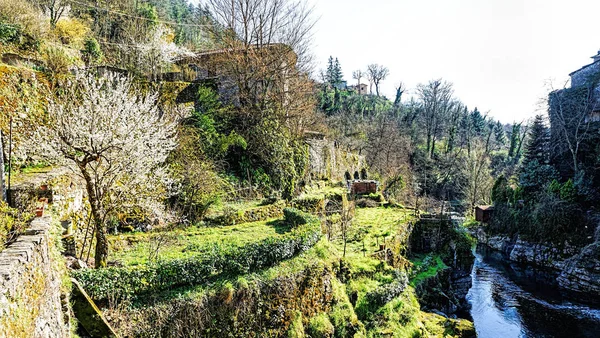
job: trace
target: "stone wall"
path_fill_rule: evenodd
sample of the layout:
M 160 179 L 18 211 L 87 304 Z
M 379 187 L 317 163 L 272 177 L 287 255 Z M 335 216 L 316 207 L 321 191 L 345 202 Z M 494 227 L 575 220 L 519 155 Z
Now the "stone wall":
M 342 181 L 345 179 L 344 175 L 346 171 L 352 176 L 355 172 L 359 172 L 367 166 L 364 156 L 351 152 L 346 151 L 337 146 L 336 142 L 331 140 L 314 138 L 310 138 L 306 140 L 309 152 L 309 170 L 310 178 L 314 180 L 325 180 Z
M 571 87 L 576 87 L 580 86 L 585 85 L 588 80 L 592 77 L 600 72 L 600 62 L 596 62 L 571 73 Z
M 62 297 L 60 272 L 56 267 L 55 261 L 58 250 L 50 233 L 51 225 L 51 217 L 41 217 L 33 220 L 30 229 L 0 253 L 0 337 L 70 337 L 69 318 L 63 311 L 63 306 L 68 309 L 68 300 Z

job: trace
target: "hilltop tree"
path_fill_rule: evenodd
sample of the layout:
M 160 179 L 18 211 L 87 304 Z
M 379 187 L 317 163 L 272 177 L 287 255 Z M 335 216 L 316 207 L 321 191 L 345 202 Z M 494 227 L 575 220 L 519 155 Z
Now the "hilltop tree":
M 48 142 L 56 157 L 65 160 L 84 180 L 96 236 L 95 267 L 106 267 L 109 245 L 107 238 L 107 220 L 119 211 L 145 210 L 150 213 L 160 213 L 160 203 L 151 203 L 160 198 L 161 182 L 164 177 L 161 167 L 167 156 L 176 146 L 175 129 L 176 123 L 168 120 L 159 111 L 156 105 L 157 95 L 152 93 L 145 95 L 140 94 L 133 86 L 130 80 L 113 75 L 99 79 L 83 74 L 70 83 L 65 84 L 63 95 L 49 105 L 49 110 L 52 120 L 47 129 Z
M 352 75 L 353 77 L 353 79 L 357 80 L 357 85 L 359 88 L 360 90 L 361 79 L 366 76 L 362 70 L 355 70 Z
M 338 58 L 334 60 L 332 56 L 330 56 L 328 63 L 327 71 L 325 76 L 326 76 L 327 83 L 328 81 L 331 85 L 335 86 L 343 82 L 343 73 Z
M 375 86 L 377 96 L 380 96 L 380 85 L 381 81 L 385 80 L 390 73 L 388 68 L 378 64 L 371 64 L 367 66 L 367 77 L 372 85 L 376 85 Z M 371 87 L 371 95 L 372 93 L 372 86 Z

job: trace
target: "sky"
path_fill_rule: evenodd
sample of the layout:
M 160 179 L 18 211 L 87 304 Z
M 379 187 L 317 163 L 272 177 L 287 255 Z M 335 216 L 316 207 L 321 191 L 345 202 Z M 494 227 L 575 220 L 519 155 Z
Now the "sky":
M 518 122 L 531 118 L 545 109 L 539 104 L 547 95 L 550 82 L 556 88 L 564 85 L 569 73 L 591 62 L 590 57 L 598 53 L 600 44 L 597 15 L 600 11 L 600 1 L 588 0 L 343 0 L 305 0 L 314 5 L 314 15 L 317 20 L 313 39 L 316 69 L 325 69 L 330 55 L 339 59 L 346 80 L 353 85 L 352 71 L 366 68 L 368 64 L 376 63 L 389 67 L 390 75 L 382 84 L 382 93 L 393 101 L 396 87 L 401 81 L 408 88 L 408 95 L 413 95 L 418 84 L 441 78 L 453 83 L 456 97 L 471 109 L 476 108 L 505 123 Z

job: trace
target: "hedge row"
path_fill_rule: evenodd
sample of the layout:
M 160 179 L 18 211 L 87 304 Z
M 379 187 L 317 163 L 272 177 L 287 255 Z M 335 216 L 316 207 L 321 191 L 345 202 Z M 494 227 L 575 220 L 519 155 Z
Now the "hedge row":
M 309 249 L 317 243 L 321 236 L 320 221 L 316 218 L 293 209 L 286 209 L 287 220 L 303 218 L 305 224 L 294 228 L 287 234 L 281 237 L 267 239 L 240 247 L 236 247 L 215 245 L 210 251 L 189 258 L 161 261 L 138 267 L 113 267 L 102 269 L 89 269 L 74 271 L 73 275 L 90 295 L 94 300 L 121 299 L 129 298 L 151 292 L 156 292 L 182 286 L 191 286 L 201 284 L 217 276 L 234 276 L 269 267 Z
M 284 214 L 282 212 L 285 204 L 282 200 L 272 204 L 244 210 L 239 210 L 233 209 L 225 211 L 224 214 L 207 220 L 211 224 L 226 226 L 251 222 L 263 221 L 274 218 L 280 217 Z
M 291 201 L 291 207 L 310 213 L 318 213 L 322 212 L 325 208 L 325 197 L 322 195 L 318 195 L 316 196 L 308 196 L 301 198 L 297 198 Z

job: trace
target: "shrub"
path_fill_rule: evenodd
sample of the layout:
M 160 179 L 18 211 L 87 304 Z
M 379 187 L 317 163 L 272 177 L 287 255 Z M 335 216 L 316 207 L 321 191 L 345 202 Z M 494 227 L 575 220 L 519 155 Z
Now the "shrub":
M 9 24 L 0 22 L 0 43 L 11 43 L 18 42 L 21 35 L 21 27 L 18 25 Z
M 305 214 L 298 210 L 294 208 L 285 208 L 283 211 L 284 215 L 284 219 L 287 224 L 289 224 L 294 227 L 297 226 L 305 224 L 308 222 L 308 218 Z
M 302 211 L 312 213 L 317 213 L 323 211 L 325 208 L 325 199 L 323 195 L 318 195 L 316 196 L 307 196 L 302 198 L 298 198 L 291 201 L 291 206 Z
M 210 250 L 189 258 L 166 261 L 153 262 L 145 266 L 133 267 L 113 267 L 94 270 L 90 269 L 75 271 L 73 276 L 79 280 L 91 297 L 97 300 L 132 298 L 137 295 L 152 292 L 157 292 L 181 286 L 202 284 L 217 276 L 233 276 L 243 274 L 272 266 L 283 260 L 291 258 L 296 255 L 309 249 L 317 243 L 321 236 L 320 224 L 318 220 L 310 217 L 307 223 L 293 230 L 284 236 L 276 238 L 268 238 L 260 242 L 252 243 L 241 247 L 216 245 Z
M 311 337 L 328 338 L 333 337 L 335 330 L 333 325 L 329 319 L 328 315 L 325 313 L 320 313 L 310 319 L 308 328 L 308 332 Z
M 282 201 L 276 203 L 243 210 L 239 210 L 232 207 L 228 207 L 224 208 L 223 215 L 207 220 L 213 224 L 226 226 L 227 225 L 232 225 L 250 222 L 262 221 L 274 218 L 281 217 L 283 214 L 282 210 L 285 203 Z
M 98 62 L 102 59 L 103 55 L 98 42 L 95 38 L 91 37 L 85 40 L 84 45 L 84 49 L 81 51 L 84 62 L 88 65 Z
M 54 73 L 66 73 L 73 62 L 67 54 L 62 48 L 52 47 L 47 47 L 45 51 L 45 57 L 46 65 L 49 70 Z
M 89 27 L 82 22 L 76 19 L 64 18 L 58 21 L 55 28 L 55 32 L 60 40 L 63 44 L 74 44 L 82 42 L 89 31 Z

